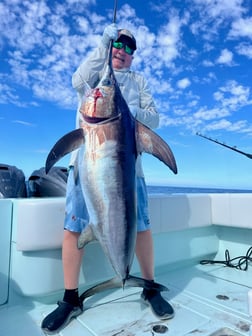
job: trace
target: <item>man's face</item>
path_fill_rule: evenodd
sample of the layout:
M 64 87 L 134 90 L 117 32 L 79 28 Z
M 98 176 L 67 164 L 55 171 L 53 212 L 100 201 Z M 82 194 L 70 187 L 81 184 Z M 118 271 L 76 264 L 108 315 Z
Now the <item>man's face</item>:
M 112 50 L 112 65 L 114 69 L 118 69 L 129 68 L 131 65 L 133 59 L 133 55 L 130 55 L 125 52 L 124 48 L 120 49 L 117 49 L 113 47 Z

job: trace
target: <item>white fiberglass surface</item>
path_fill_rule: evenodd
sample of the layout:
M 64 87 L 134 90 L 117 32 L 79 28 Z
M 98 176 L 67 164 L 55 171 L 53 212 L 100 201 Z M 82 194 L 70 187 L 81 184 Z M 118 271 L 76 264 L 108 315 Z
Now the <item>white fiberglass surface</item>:
M 90 335 L 105 336 L 119 335 L 124 336 L 132 336 L 157 335 L 161 333 L 168 336 L 197 335 L 211 335 L 220 330 L 231 330 L 230 335 L 249 335 L 250 321 L 247 305 L 247 299 L 248 287 L 219 277 L 215 277 L 216 266 L 205 267 L 194 265 L 172 270 L 162 270 L 156 280 L 166 285 L 170 290 L 162 294 L 172 304 L 175 310 L 175 316 L 172 320 L 161 321 L 155 317 L 149 307 L 142 303 L 140 298 L 141 288 L 129 288 L 113 290 L 95 295 L 87 299 L 84 303 L 85 310 L 79 317 L 71 322 L 59 335 L 70 336 Z M 56 300 L 48 304 L 44 304 L 37 302 L 22 305 L 22 299 L 17 306 L 8 307 L 0 309 L 0 336 L 19 335 L 41 335 L 40 324 L 43 318 L 56 307 Z M 231 278 L 233 269 L 228 269 Z M 18 318 L 14 324 L 15 315 Z

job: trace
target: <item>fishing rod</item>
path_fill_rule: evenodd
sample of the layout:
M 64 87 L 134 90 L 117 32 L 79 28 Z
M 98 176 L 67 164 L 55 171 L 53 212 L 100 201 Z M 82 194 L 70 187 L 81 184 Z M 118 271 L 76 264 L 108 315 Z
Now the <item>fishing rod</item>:
M 116 19 L 117 7 L 117 0 L 114 0 L 114 8 L 113 19 L 113 23 L 116 23 Z
M 216 143 L 227 148 L 232 150 L 249 158 L 250 159 L 252 159 L 252 154 L 247 153 L 236 148 L 236 146 L 231 146 L 227 145 L 224 143 L 220 142 L 217 140 L 215 140 L 209 137 L 203 135 L 198 132 L 196 132 L 196 136 L 197 135 L 201 137 Z
M 113 40 L 110 40 L 109 47 L 108 55 L 107 59 L 106 64 L 109 65 L 109 68 L 112 69 L 112 52 L 113 44 Z M 117 0 L 114 0 L 113 19 L 112 22 L 114 25 L 116 22 L 117 6 Z

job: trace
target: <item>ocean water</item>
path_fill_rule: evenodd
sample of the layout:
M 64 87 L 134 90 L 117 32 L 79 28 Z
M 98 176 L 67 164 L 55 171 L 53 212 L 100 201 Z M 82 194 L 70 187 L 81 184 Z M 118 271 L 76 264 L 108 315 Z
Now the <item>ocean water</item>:
M 197 193 L 252 193 L 252 190 L 240 189 L 229 189 L 213 188 L 209 188 L 203 187 L 205 188 L 193 187 L 184 187 L 164 186 L 157 186 L 147 185 L 147 188 L 148 194 L 176 194 Z

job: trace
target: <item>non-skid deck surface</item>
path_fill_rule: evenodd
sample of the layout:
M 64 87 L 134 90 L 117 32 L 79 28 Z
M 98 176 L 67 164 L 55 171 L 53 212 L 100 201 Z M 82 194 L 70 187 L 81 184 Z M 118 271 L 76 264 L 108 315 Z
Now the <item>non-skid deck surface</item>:
M 166 285 L 170 290 L 162 295 L 174 306 L 175 316 L 172 320 L 161 321 L 156 318 L 145 304 L 141 303 L 140 296 L 141 290 L 137 288 L 127 288 L 98 294 L 84 301 L 85 309 L 84 313 L 74 320 L 57 335 L 66 336 L 143 336 L 151 335 L 180 336 L 184 335 L 197 336 L 230 336 L 249 335 L 250 324 L 252 320 L 249 316 L 248 311 L 247 293 L 252 285 L 252 267 L 247 272 L 220 266 L 209 265 L 201 266 L 184 267 L 173 271 L 161 272 L 157 275 L 157 281 Z M 55 304 L 28 303 L 25 301 L 17 306 L 6 308 L 0 308 L 0 336 L 32 336 L 43 335 L 39 327 L 42 319 L 55 308 Z

